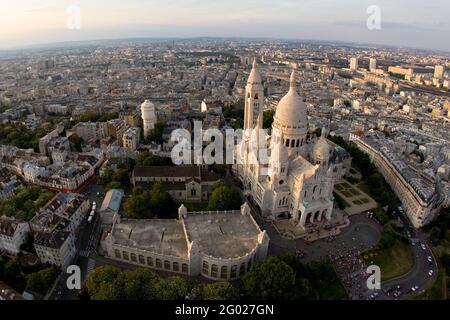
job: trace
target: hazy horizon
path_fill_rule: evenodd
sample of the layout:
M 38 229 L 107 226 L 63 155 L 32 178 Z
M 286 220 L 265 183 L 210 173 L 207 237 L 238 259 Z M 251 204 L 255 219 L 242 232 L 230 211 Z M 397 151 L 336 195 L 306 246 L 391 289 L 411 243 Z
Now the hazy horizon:
M 436 0 L 431 3 L 417 0 L 378 1 L 356 0 L 343 0 L 339 1 L 327 0 L 240 0 L 219 1 L 209 0 L 130 0 L 125 3 L 117 0 L 78 1 L 56 0 L 7 0 L 0 3 L 0 49 L 6 49 L 41 44 L 76 41 L 130 38 L 168 38 L 215 37 L 268 38 L 349 42 L 450 51 L 450 42 L 448 42 L 450 7 L 446 0 Z M 381 30 L 369 30 L 365 24 L 369 15 L 366 11 L 370 5 L 378 5 L 381 10 Z M 80 29 L 67 29 L 69 14 L 66 10 L 72 5 L 78 5 L 81 11 L 81 22 Z

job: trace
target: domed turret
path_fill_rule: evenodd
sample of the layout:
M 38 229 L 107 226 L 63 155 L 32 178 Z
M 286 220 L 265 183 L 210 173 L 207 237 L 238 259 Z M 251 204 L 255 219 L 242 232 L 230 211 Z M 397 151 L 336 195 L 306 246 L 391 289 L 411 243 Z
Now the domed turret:
M 324 129 L 323 127 L 321 136 L 315 144 L 313 150 L 313 157 L 316 164 L 327 164 L 329 160 L 330 154 L 330 147 L 326 139 L 324 134 L 325 128 Z

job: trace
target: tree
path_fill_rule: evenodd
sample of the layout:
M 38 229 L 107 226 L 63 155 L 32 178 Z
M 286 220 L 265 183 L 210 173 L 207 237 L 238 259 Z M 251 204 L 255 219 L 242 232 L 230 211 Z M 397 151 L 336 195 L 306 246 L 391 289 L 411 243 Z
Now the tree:
M 175 277 L 170 277 L 165 279 L 161 279 L 155 284 L 157 295 L 157 300 L 184 300 L 188 293 L 188 286 L 186 280 L 177 276 L 173 276 Z
M 153 213 L 150 209 L 150 204 L 148 200 L 145 195 L 148 193 L 142 193 L 140 194 L 134 194 L 130 196 L 125 200 L 124 205 L 124 210 L 128 217 L 132 218 L 141 219 L 147 219 L 153 217 Z
M 126 282 L 124 286 L 124 294 L 126 299 L 139 300 L 152 300 L 157 298 L 157 291 L 155 285 L 160 279 L 158 275 L 151 271 L 147 269 L 138 269 L 131 271 L 126 272 Z
M 36 212 L 54 196 L 53 192 L 41 187 L 35 186 L 31 186 L 33 187 L 21 188 L 15 191 L 14 195 L 7 200 L 0 201 L 0 213 L 4 214 L 8 216 L 13 216 L 18 219 L 23 220 L 29 221 L 35 216 Z
M 439 227 L 435 226 L 430 231 L 429 238 L 430 242 L 434 245 L 438 245 L 440 241 L 442 233 L 442 231 Z
M 441 258 L 441 260 L 442 264 L 445 269 L 446 275 L 449 276 L 450 276 L 450 255 L 448 254 L 444 254 Z
M 154 142 L 159 143 L 163 143 L 163 134 L 164 124 L 159 122 L 155 124 L 154 129 L 151 130 L 145 139 L 145 140 L 147 143 Z
M 25 283 L 24 279 L 22 275 L 22 270 L 21 265 L 17 258 L 18 257 L 15 257 L 6 262 L 3 269 L 3 273 L 4 279 L 8 281 L 8 284 L 17 289 L 21 289 L 18 291 L 22 291 L 25 285 Z
M 391 224 L 388 224 L 384 226 L 381 234 L 381 238 L 377 246 L 381 249 L 388 249 L 390 248 L 396 243 L 397 239 L 396 233 L 394 229 Z
M 143 151 L 138 154 L 136 160 L 136 164 L 146 166 L 160 166 L 173 165 L 173 164 L 170 158 L 166 158 L 155 155 L 154 155 L 148 151 Z
M 111 182 L 107 184 L 106 188 L 109 189 L 118 189 L 122 188 L 122 184 L 121 186 L 120 182 L 116 181 L 111 181 Z
M 159 217 L 169 217 L 170 213 L 174 211 L 175 204 L 170 194 L 164 189 L 160 183 L 155 183 L 152 187 L 151 192 L 150 203 L 151 211 Z
M 175 203 L 169 193 L 164 189 L 160 183 L 153 184 L 152 189 L 143 191 L 139 188 L 135 188 L 132 195 L 127 198 L 124 204 L 124 210 L 128 217 L 139 219 L 146 219 L 153 218 L 156 214 L 160 218 L 175 218 L 177 209 L 176 211 Z
M 57 269 L 50 267 L 39 271 L 29 274 L 25 277 L 27 286 L 27 289 L 40 294 L 45 295 L 50 288 L 53 283 L 56 279 L 58 275 Z
M 263 129 L 270 129 L 272 125 L 274 116 L 275 114 L 275 110 L 274 110 L 270 109 L 272 110 L 267 110 L 263 112 Z
M 239 192 L 235 187 L 228 186 L 221 183 L 214 186 L 212 194 L 210 196 L 208 203 L 207 210 L 215 211 L 228 210 L 235 210 L 239 209 L 243 202 L 241 196 Z
M 295 272 L 290 266 L 280 259 L 275 257 L 269 257 L 264 261 L 255 263 L 251 271 L 244 276 L 243 281 L 246 294 L 253 299 L 284 300 L 292 298 L 291 293 L 290 293 L 295 283 Z
M 216 283 L 205 284 L 194 287 L 191 293 L 191 299 L 198 300 L 237 300 L 240 298 L 240 294 L 239 290 L 228 282 L 214 282 Z
M 113 267 L 109 266 L 100 266 L 92 271 L 89 275 L 86 283 L 87 291 L 92 300 L 116 300 L 120 299 L 124 297 L 124 289 L 126 281 L 125 274 L 121 272 L 117 269 Z
M 128 186 L 130 182 L 129 174 L 127 169 L 118 169 L 112 176 L 112 180 L 119 183 L 122 187 Z

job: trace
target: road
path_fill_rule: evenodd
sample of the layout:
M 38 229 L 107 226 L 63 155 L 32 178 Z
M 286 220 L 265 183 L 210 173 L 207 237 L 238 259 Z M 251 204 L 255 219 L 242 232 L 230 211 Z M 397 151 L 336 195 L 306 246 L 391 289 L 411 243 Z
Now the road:
M 270 239 L 269 250 L 269 255 L 277 255 L 287 252 L 296 252 L 300 254 L 300 260 L 305 263 L 330 257 L 334 263 L 336 271 L 341 279 L 351 299 L 368 299 L 374 292 L 378 292 L 374 299 L 406 299 L 422 292 L 432 286 L 437 276 L 436 262 L 430 248 L 426 243 L 426 235 L 412 228 L 407 219 L 400 215 L 397 216 L 411 236 L 411 240 L 416 244 L 411 246 L 414 256 L 414 267 L 406 275 L 381 283 L 382 290 L 367 290 L 367 279 L 369 275 L 366 273 L 367 267 L 361 257 L 362 253 L 375 247 L 380 239 L 382 227 L 372 219 L 367 218 L 366 214 L 353 215 L 349 217 L 351 224 L 335 237 L 316 241 L 311 243 L 301 239 L 291 240 L 281 237 L 273 226 L 259 215 L 257 209 L 250 205 L 253 210 L 252 214 L 260 227 L 267 231 Z M 400 286 L 398 298 L 393 296 L 394 289 L 387 294 L 383 290 Z M 429 270 L 433 270 L 433 276 L 428 276 Z M 415 292 L 411 291 L 414 286 L 419 286 Z M 421 248 L 421 243 L 425 245 L 425 250 Z M 430 256 L 431 262 L 427 261 Z
M 431 249 L 429 245 L 426 242 L 426 235 L 419 231 L 414 230 L 407 222 L 402 219 L 407 231 L 411 235 L 410 240 L 416 244 L 412 248 L 414 260 L 414 266 L 412 270 L 403 276 L 382 283 L 382 289 L 386 289 L 400 286 L 400 290 L 403 294 L 402 298 L 409 298 L 414 295 L 422 293 L 432 286 L 437 277 L 438 272 L 437 268 L 437 264 Z M 391 297 L 384 294 L 380 298 L 385 299 Z M 434 271 L 432 277 L 428 274 L 430 270 Z M 416 286 L 419 288 L 414 292 L 411 289 Z M 423 244 L 425 249 L 420 246 Z
M 95 213 L 94 220 L 90 223 L 87 222 L 87 217 L 81 222 L 77 232 L 76 248 L 78 253 L 74 260 L 74 265 L 78 265 L 81 270 L 81 282 L 84 283 L 89 272 L 95 268 L 95 258 L 97 255 L 96 251 L 100 240 L 101 232 L 101 227 L 98 213 Z M 69 290 L 66 284 L 67 278 L 69 275 L 63 272 L 62 276 L 53 293 L 49 298 L 51 300 L 73 300 L 78 299 L 80 291 L 78 290 Z M 100 207 L 103 199 L 104 189 L 103 185 L 99 184 L 97 179 L 93 179 L 90 183 L 83 188 L 80 193 L 81 193 L 88 197 L 91 202 L 95 201 L 97 204 L 97 211 Z M 97 196 L 97 192 L 101 192 L 99 196 Z

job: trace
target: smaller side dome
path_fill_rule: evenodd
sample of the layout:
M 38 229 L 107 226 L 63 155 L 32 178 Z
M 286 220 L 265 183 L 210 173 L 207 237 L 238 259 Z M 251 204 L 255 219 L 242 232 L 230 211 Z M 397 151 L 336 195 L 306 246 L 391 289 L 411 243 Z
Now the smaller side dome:
M 313 155 L 316 160 L 327 160 L 329 159 L 330 147 L 328 143 L 327 142 L 325 137 L 321 136 L 315 144 L 313 150 Z

